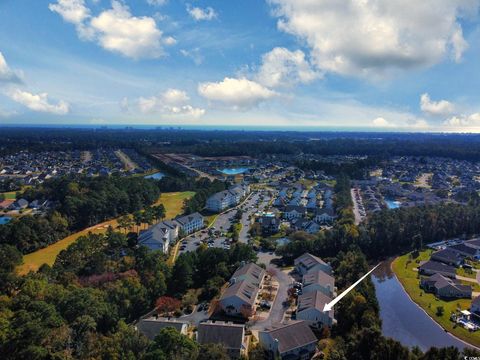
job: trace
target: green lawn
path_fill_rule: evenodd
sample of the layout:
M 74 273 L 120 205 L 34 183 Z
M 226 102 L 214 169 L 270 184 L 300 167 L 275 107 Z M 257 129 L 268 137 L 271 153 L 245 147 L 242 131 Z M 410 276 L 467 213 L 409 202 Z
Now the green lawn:
M 457 275 L 461 276 L 475 279 L 476 277 L 476 272 L 466 269 L 461 268 L 457 269 Z
M 16 198 L 16 192 L 14 191 L 10 192 L 6 192 L 1 194 L 4 195 L 5 199 L 8 200 L 15 200 Z
M 162 194 L 158 201 L 157 201 L 155 205 L 163 204 L 166 210 L 166 218 L 168 219 L 173 218 L 182 213 L 183 209 L 184 201 L 194 196 L 196 192 L 190 192 L 178 192 L 166 193 Z
M 410 254 L 403 255 L 395 259 L 392 264 L 392 268 L 405 289 L 411 298 L 420 306 L 438 323 L 445 329 L 460 338 L 479 347 L 480 345 L 480 331 L 472 333 L 462 327 L 455 327 L 454 323 L 450 321 L 450 314 L 458 309 L 469 309 L 471 302 L 469 299 L 462 299 L 450 301 L 445 301 L 437 299 L 433 294 L 425 293 L 419 286 L 418 272 L 413 271 L 419 261 L 426 260 L 430 257 L 432 250 L 428 250 L 420 253 L 419 257 L 415 259 L 411 259 Z M 441 316 L 437 316 L 436 311 L 438 306 L 443 306 L 445 313 Z
M 86 235 L 90 232 L 95 233 L 104 233 L 110 225 L 115 229 L 118 225 L 117 220 L 113 219 L 73 234 L 47 247 L 26 255 L 23 258 L 23 264 L 17 267 L 16 272 L 21 275 L 24 275 L 31 271 L 37 271 L 42 264 L 53 265 L 58 254 L 72 244 L 81 236 Z M 169 219 L 175 217 L 183 212 L 183 204 L 185 200 L 190 198 L 196 193 L 192 192 L 176 192 L 172 193 L 163 193 L 155 205 L 164 204 L 166 211 L 166 218 Z

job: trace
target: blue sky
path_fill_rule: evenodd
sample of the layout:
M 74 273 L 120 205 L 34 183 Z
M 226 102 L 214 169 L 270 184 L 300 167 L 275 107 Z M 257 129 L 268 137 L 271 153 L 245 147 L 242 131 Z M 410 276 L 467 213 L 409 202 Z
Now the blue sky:
M 478 20 L 480 0 L 344 0 L 190 0 L 2 0 L 0 4 L 0 124 L 84 124 L 268 126 L 360 128 L 399 131 L 480 131 L 480 33 Z

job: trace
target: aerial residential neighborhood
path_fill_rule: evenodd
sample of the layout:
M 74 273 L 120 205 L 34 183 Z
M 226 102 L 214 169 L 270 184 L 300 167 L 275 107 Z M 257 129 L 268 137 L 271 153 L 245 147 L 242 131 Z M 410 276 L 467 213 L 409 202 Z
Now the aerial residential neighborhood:
M 0 360 L 480 360 L 480 0 L 5 0 L 0 2 Z

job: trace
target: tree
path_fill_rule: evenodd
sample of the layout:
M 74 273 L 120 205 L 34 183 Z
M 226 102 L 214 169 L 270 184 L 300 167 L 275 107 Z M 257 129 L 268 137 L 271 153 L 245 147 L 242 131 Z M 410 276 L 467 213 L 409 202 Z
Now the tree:
M 146 356 L 147 359 L 158 359 L 150 355 L 152 352 L 157 354 L 163 354 L 166 359 L 178 360 L 191 359 L 196 359 L 199 352 L 198 344 L 186 336 L 181 334 L 175 329 L 171 327 L 168 327 L 161 330 L 154 340 L 154 342 L 149 349 Z
M 138 233 L 140 229 L 139 228 L 142 223 L 143 223 L 144 217 L 142 212 L 138 211 L 137 211 L 133 213 L 133 218 L 134 222 L 137 227 L 137 233 Z
M 442 306 L 437 306 L 436 311 L 436 315 L 440 317 L 443 316 L 444 312 L 444 307 Z
M 166 215 L 166 211 L 164 205 L 162 204 L 153 207 L 155 219 L 158 221 L 164 219 Z
M 179 310 L 181 306 L 181 301 L 177 299 L 167 296 L 163 296 L 159 298 L 158 298 L 156 302 L 156 310 L 158 314 L 170 314 L 177 310 Z
M 132 219 L 127 215 L 123 215 L 125 216 L 121 216 L 117 221 L 120 228 L 126 231 L 132 226 Z
M 205 345 L 201 345 L 199 353 L 197 360 L 229 360 L 230 358 L 224 346 L 220 344 L 203 344 Z

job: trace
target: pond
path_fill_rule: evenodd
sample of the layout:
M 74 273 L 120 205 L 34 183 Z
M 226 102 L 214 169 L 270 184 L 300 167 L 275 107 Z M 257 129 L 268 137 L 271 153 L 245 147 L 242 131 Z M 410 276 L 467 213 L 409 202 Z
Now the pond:
M 0 225 L 3 225 L 8 223 L 12 218 L 7 216 L 0 216 Z
M 161 172 L 156 172 L 158 173 L 154 173 L 146 176 L 143 178 L 149 179 L 153 179 L 158 180 L 162 179 L 165 175 L 165 174 Z
M 248 168 L 240 167 L 242 168 L 226 168 L 219 170 L 222 173 L 226 175 L 235 175 L 242 174 L 248 171 L 250 169 Z
M 394 200 L 386 198 L 385 197 L 385 202 L 387 206 L 388 209 L 395 209 L 400 207 L 401 206 L 401 202 Z
M 390 268 L 390 262 L 386 262 L 376 269 L 372 275 L 372 280 L 375 286 L 376 294 L 380 308 L 380 315 L 382 322 L 382 331 L 383 335 L 394 339 L 409 347 L 418 346 L 424 351 L 432 347 L 440 347 L 453 346 L 462 349 L 468 345 L 446 332 L 417 305 L 413 302 L 404 290 L 401 284 L 393 273 Z

